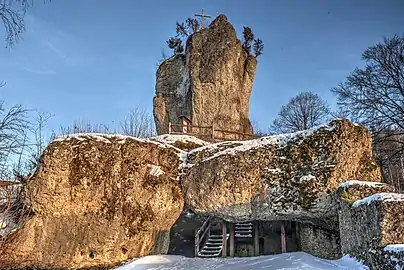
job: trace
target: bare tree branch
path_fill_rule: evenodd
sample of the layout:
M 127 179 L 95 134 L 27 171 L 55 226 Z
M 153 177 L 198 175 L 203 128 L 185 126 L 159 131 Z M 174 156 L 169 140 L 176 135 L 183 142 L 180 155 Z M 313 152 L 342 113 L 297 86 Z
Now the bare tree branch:
M 148 114 L 146 110 L 139 107 L 135 107 L 129 111 L 125 118 L 121 123 L 121 129 L 123 134 L 140 138 L 145 138 L 154 136 L 155 132 L 153 120 L 150 114 Z
M 273 122 L 271 127 L 271 131 L 275 133 L 282 133 L 299 131 L 308 129 L 318 125 L 325 121 L 330 114 L 330 110 L 327 102 L 323 100 L 320 96 L 311 92 L 302 92 L 296 96 L 291 99 L 287 104 L 282 106 L 277 118 Z
M 374 152 L 376 159 L 381 166 L 385 180 L 395 186 L 397 191 L 404 191 L 403 165 L 404 153 L 404 36 L 394 36 L 391 38 L 384 38 L 383 42 L 370 47 L 365 50 L 362 57 L 366 64 L 364 68 L 356 68 L 352 73 L 348 75 L 345 81 L 331 90 L 337 95 L 338 100 L 338 104 L 341 110 L 348 112 L 350 118 L 365 125 L 369 128 L 373 135 Z

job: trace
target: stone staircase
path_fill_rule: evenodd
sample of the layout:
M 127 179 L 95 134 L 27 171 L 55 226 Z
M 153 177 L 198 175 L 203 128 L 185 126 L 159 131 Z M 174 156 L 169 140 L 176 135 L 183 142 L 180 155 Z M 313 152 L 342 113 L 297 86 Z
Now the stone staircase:
M 198 253 L 198 257 L 208 258 L 212 258 L 220 256 L 223 248 L 223 238 L 221 234 L 212 234 L 205 243 L 202 248 Z M 235 238 L 245 239 L 252 239 L 253 235 L 253 223 L 249 222 L 245 222 L 243 223 L 236 223 L 234 228 Z M 229 237 L 227 233 L 226 242 Z
M 223 246 L 223 238 L 221 234 L 212 234 L 205 243 L 201 250 L 199 251 L 198 255 L 199 257 L 208 258 L 218 257 L 221 254 Z M 229 234 L 227 234 L 227 240 L 229 236 Z
M 246 222 L 242 223 L 236 223 L 235 226 L 235 238 L 241 238 L 245 239 L 252 238 L 253 236 L 253 223 L 249 222 Z

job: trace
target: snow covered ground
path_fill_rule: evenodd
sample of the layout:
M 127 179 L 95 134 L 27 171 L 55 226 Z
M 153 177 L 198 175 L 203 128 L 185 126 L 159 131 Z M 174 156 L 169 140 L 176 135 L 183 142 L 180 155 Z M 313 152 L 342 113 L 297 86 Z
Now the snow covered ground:
M 244 258 L 228 258 L 224 259 L 220 258 L 207 259 L 197 258 L 188 258 L 176 255 L 160 255 L 144 257 L 133 261 L 123 266 L 116 268 L 116 270 L 147 270 L 151 269 L 166 270 L 173 269 L 177 270 L 196 269 L 227 269 L 231 270 L 252 269 L 281 269 L 285 270 L 304 269 L 309 269 L 313 270 L 322 269 L 329 270 L 333 269 L 360 270 L 368 270 L 369 268 L 346 256 L 339 260 L 326 260 L 315 257 L 303 252 L 294 252 L 275 255 Z

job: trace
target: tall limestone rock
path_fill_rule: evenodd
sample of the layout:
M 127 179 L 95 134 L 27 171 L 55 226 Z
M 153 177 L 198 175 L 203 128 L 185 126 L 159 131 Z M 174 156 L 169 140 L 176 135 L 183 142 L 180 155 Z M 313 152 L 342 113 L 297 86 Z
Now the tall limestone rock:
M 155 254 L 165 254 L 169 246 L 169 230 L 180 215 L 184 204 L 179 182 L 177 178 L 183 152 L 177 148 L 164 143 L 124 136 L 96 134 L 78 134 L 55 140 L 47 148 L 42 156 L 41 163 L 35 175 L 24 187 L 25 203 L 31 207 L 31 214 L 22 227 L 11 232 L 3 242 L 0 236 L 0 269 L 107 269 L 131 258 Z
M 191 120 L 192 125 L 205 126 L 213 125 L 219 129 L 251 134 L 252 128 L 248 117 L 249 111 L 249 102 L 257 63 L 256 58 L 245 51 L 237 38 L 235 30 L 224 15 L 219 15 L 207 28 L 201 30 L 189 37 L 187 41 L 185 54 L 178 54 L 163 62 L 158 69 L 156 76 L 156 95 L 154 99 L 154 116 L 158 135 L 168 133 L 169 122 L 175 125 L 180 124 L 180 117 L 184 116 Z

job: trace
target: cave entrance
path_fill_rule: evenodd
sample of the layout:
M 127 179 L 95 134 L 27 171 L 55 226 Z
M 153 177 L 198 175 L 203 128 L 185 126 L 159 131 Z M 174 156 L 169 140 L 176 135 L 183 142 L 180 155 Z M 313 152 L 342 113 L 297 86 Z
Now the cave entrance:
M 195 233 L 195 256 L 208 258 L 221 256 L 224 257 L 228 256 L 233 257 L 247 257 L 263 255 L 270 255 L 288 252 L 294 252 L 300 250 L 298 235 L 298 223 L 294 221 L 252 221 L 236 223 L 232 223 L 221 220 L 217 220 L 208 218 L 204 223 Z

